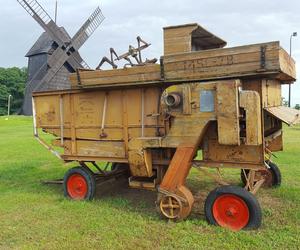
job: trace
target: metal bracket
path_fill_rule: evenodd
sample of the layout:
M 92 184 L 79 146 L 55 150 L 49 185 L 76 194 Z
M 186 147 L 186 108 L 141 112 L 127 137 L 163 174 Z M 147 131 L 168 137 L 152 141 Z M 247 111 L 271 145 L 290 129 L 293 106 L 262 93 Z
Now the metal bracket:
M 76 69 L 77 79 L 78 85 L 82 85 L 80 73 L 79 69 Z
M 261 70 L 266 70 L 266 46 L 261 46 L 260 57 L 260 62 Z
M 170 192 L 164 189 L 162 189 L 158 187 L 157 189 L 158 193 L 160 193 L 164 195 L 170 196 L 174 196 L 175 197 L 183 203 L 186 204 L 188 204 L 187 200 L 179 196 L 172 192 Z
M 160 68 L 161 80 L 164 80 L 165 79 L 164 66 L 164 60 L 162 56 L 160 59 Z
M 105 56 L 106 57 L 103 57 L 101 61 L 97 67 L 96 70 L 100 70 L 102 65 L 106 62 L 107 63 L 111 65 L 113 69 L 117 69 L 119 67 L 113 62 L 115 61 L 114 56 L 119 60 L 119 58 L 117 54 L 113 48 L 110 48 L 110 59 Z

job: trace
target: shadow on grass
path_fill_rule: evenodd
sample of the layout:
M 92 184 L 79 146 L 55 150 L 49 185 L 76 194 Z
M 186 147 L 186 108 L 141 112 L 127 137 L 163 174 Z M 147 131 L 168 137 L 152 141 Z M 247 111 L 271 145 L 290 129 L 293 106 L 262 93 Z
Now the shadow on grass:
M 2 192 L 10 191 L 13 188 L 17 188 L 25 192 L 37 194 L 39 195 L 44 193 L 57 195 L 61 200 L 63 196 L 63 190 L 62 185 L 48 185 L 42 184 L 42 181 L 62 178 L 66 169 L 60 166 L 46 166 L 36 161 L 35 164 L 25 163 L 9 168 L 0 169 L 0 182 L 5 184 L 8 188 Z M 160 217 L 156 206 L 157 192 L 137 189 L 128 188 L 128 180 L 124 178 L 120 178 L 115 182 L 102 185 L 97 187 L 95 201 L 102 201 L 114 208 L 122 210 L 126 209 L 144 216 L 146 216 L 157 221 Z M 188 218 L 189 221 L 200 220 L 198 219 L 204 220 L 204 202 L 209 192 L 217 186 L 214 182 L 208 179 L 201 178 L 192 173 L 187 180 L 187 185 L 193 193 L 195 200 L 191 214 Z

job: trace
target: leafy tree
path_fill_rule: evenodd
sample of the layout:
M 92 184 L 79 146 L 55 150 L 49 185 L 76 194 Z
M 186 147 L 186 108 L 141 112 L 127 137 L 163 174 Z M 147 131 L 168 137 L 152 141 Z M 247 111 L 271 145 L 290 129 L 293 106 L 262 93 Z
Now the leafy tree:
M 289 106 L 289 102 L 283 97 L 282 98 L 282 105 L 288 107 Z
M 12 94 L 11 105 L 11 113 L 18 113 L 20 110 L 23 102 L 25 85 L 27 78 L 27 68 L 20 68 L 15 67 L 11 68 L 0 68 L 0 115 L 3 115 L 7 114 L 8 96 Z
M 300 104 L 296 104 L 295 107 L 295 109 L 300 110 Z

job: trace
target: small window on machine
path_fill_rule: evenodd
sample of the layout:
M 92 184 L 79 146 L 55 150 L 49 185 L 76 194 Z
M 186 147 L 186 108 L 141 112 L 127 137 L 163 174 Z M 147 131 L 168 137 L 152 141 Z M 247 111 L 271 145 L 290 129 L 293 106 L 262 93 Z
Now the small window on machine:
M 200 93 L 200 112 L 214 112 L 215 108 L 215 91 L 211 90 L 201 90 Z

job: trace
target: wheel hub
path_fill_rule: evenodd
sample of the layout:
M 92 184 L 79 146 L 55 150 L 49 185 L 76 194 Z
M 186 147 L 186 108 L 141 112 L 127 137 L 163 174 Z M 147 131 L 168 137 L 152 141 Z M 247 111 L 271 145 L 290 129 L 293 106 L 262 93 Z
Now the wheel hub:
M 175 196 L 169 195 L 167 195 L 163 197 L 160 202 L 160 209 L 162 213 L 166 218 L 171 219 L 178 219 L 180 216 L 182 209 L 182 202 Z
M 72 199 L 80 200 L 84 199 L 86 195 L 88 190 L 88 186 L 86 181 L 84 177 L 82 175 L 78 174 L 74 174 L 70 176 L 67 182 L 67 190 L 69 194 Z
M 237 196 L 232 194 L 224 194 L 216 199 L 213 206 L 213 215 L 216 221 L 220 226 L 228 228 L 232 230 L 237 231 L 243 228 L 248 224 L 249 218 L 249 211 L 248 207 L 244 201 L 244 200 Z

